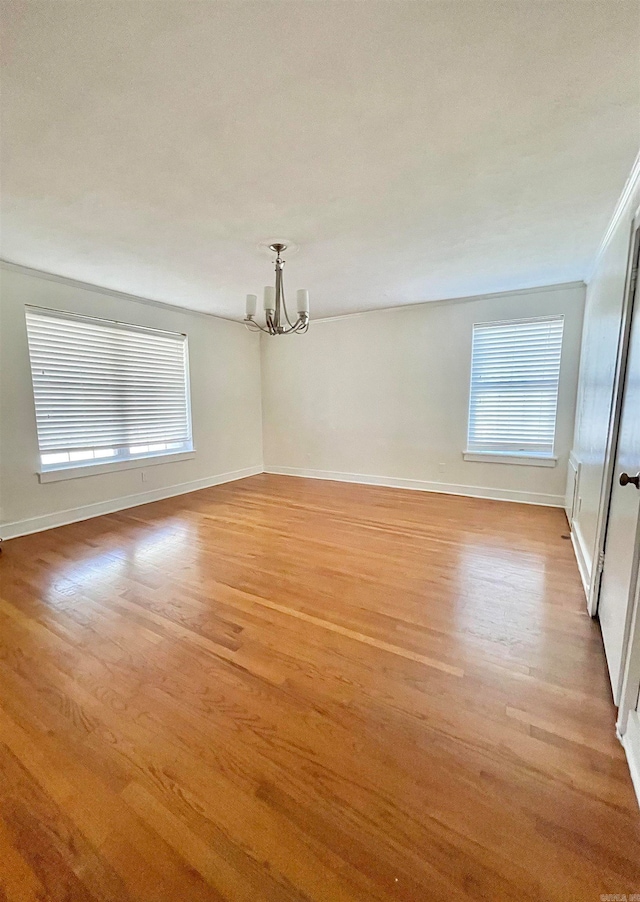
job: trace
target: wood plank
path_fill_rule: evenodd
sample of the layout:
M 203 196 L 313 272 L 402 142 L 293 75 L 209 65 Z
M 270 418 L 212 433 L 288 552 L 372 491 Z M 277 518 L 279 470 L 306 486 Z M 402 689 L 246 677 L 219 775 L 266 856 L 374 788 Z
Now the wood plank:
M 605 894 L 640 892 L 640 816 L 614 723 L 599 629 L 584 613 L 584 599 L 562 512 L 544 508 L 415 492 L 263 475 L 5 543 L 0 565 L 0 887 L 8 899 L 195 900 L 242 902 L 415 902 L 430 899 L 591 900 Z

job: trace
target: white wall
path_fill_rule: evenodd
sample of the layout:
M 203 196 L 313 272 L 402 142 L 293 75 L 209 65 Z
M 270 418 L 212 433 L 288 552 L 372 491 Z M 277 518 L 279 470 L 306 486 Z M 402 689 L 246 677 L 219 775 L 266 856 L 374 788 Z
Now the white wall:
M 585 287 L 575 285 L 428 304 L 313 323 L 307 336 L 258 340 L 240 324 L 5 268 L 1 270 L 0 392 L 0 536 L 7 537 L 177 493 L 262 469 L 263 439 L 266 469 L 395 484 L 549 504 L 562 505 L 572 430 Z M 38 452 L 24 313 L 26 303 L 188 333 L 189 343 L 195 458 L 44 484 L 38 481 Z M 566 315 L 558 418 L 557 467 L 547 468 L 463 461 L 467 421 L 472 323 L 558 313 Z
M 587 288 L 574 446 L 574 455 L 580 464 L 580 478 L 578 488 L 578 509 L 574 514 L 573 529 L 579 559 L 583 560 L 583 578 L 588 585 L 592 574 L 598 514 L 603 479 L 604 461 L 611 408 L 632 220 L 640 202 L 640 168 L 636 165 L 615 214 L 613 228 L 609 229 Z
M 182 491 L 262 470 L 262 447 L 259 340 L 238 323 L 145 302 L 2 268 L 0 324 L 0 536 L 6 537 Z M 88 314 L 188 334 L 192 413 L 195 455 L 192 459 L 44 484 L 38 482 L 39 459 L 24 310 L 26 304 Z
M 369 481 L 376 477 L 387 483 L 563 506 L 568 456 L 572 441 L 584 300 L 584 285 L 573 285 L 428 304 L 312 323 L 308 335 L 262 339 L 263 433 L 265 470 Z M 565 314 L 565 327 L 560 386 L 557 437 L 558 465 L 554 468 L 463 461 L 466 443 L 472 328 L 472 323 L 542 315 Z

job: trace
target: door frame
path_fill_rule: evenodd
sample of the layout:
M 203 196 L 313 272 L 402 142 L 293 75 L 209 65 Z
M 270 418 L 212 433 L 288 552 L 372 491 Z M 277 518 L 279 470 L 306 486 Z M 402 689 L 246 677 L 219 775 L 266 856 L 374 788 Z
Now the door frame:
M 616 358 L 612 396 L 612 402 L 605 449 L 602 488 L 598 511 L 592 572 L 587 599 L 587 608 L 591 617 L 595 617 L 598 611 L 604 563 L 606 540 L 615 472 L 615 465 L 627 367 L 632 320 L 635 306 L 637 315 L 640 315 L 640 303 L 635 304 L 638 279 L 638 266 L 640 262 L 640 206 L 634 214 L 629 238 L 621 321 Z

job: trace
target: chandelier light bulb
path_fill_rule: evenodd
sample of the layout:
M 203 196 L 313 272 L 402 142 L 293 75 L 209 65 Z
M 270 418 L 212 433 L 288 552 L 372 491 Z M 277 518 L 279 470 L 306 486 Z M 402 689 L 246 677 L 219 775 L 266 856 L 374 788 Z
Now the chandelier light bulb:
M 265 286 L 264 291 L 264 308 L 265 312 L 275 312 L 276 308 L 276 289 L 272 286 Z
M 246 316 L 248 319 L 256 315 L 257 307 L 257 296 L 253 294 L 247 294 L 246 299 Z

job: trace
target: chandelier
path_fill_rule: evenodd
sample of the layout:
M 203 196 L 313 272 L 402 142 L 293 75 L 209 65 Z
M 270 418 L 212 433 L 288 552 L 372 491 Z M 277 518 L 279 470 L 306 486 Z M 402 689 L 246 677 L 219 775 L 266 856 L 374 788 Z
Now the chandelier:
M 275 267 L 275 287 L 269 286 L 264 287 L 264 304 L 265 326 L 260 325 L 255 319 L 257 307 L 257 296 L 249 293 L 246 298 L 246 314 L 244 322 L 250 331 L 261 331 L 271 335 L 277 335 L 307 332 L 309 327 L 309 292 L 305 289 L 297 290 L 297 317 L 293 323 L 288 314 L 285 298 L 283 279 L 283 271 L 285 262 L 280 255 L 288 246 L 280 242 L 269 244 L 269 249 L 276 254 Z

